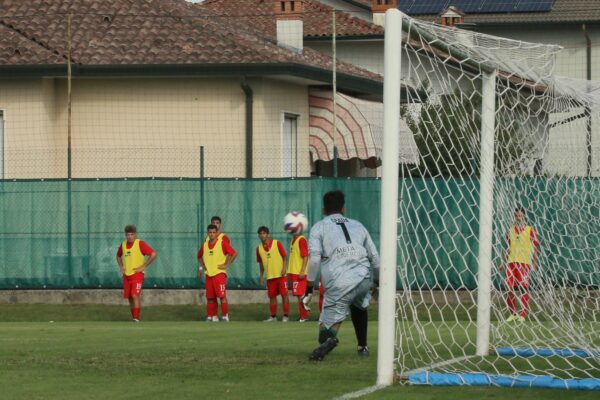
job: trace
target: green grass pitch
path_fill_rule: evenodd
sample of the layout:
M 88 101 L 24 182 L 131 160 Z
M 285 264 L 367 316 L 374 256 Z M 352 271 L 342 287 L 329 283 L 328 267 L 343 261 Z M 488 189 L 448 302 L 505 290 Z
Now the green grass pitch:
M 232 323 L 209 324 L 198 320 L 204 311 L 192 306 L 145 307 L 142 311 L 143 322 L 136 324 L 128 321 L 128 307 L 98 306 L 0 305 L 0 399 L 303 399 L 330 399 L 374 385 L 376 377 L 376 348 L 377 326 L 373 316 L 369 328 L 372 355 L 368 359 L 355 356 L 354 333 L 350 322 L 345 323 L 340 333 L 340 344 L 323 363 L 307 362 L 307 354 L 316 346 L 317 322 L 264 323 L 259 321 L 267 314 L 267 305 L 231 306 Z M 361 397 L 367 399 L 575 399 L 597 399 L 598 393 L 533 389 L 414 387 L 398 385 Z

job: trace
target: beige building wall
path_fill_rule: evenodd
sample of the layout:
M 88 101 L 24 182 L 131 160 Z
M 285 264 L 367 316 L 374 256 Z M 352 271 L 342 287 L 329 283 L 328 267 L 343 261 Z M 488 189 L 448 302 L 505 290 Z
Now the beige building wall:
M 291 171 L 292 176 L 303 177 L 310 176 L 309 133 L 309 116 L 308 87 L 272 79 L 258 79 L 251 83 L 254 93 L 254 176 L 259 177 L 279 177 L 289 175 L 286 171 Z M 283 153 L 283 126 L 285 114 L 296 116 L 297 136 L 292 144 L 293 159 Z
M 4 163 L 4 178 L 27 178 L 54 177 L 61 173 L 66 174 L 66 158 L 62 158 L 66 142 L 66 136 L 60 135 L 55 129 L 57 117 L 55 109 L 55 94 L 56 86 L 54 80 L 50 79 L 24 80 L 18 79 L 0 79 L 0 108 L 3 112 L 4 126 L 3 144 L 2 149 L 3 153 L 0 157 Z
M 200 148 L 204 145 L 204 172 L 206 177 L 245 177 L 245 96 L 238 79 L 222 78 L 167 78 L 141 79 L 74 79 L 72 87 L 72 174 L 73 178 L 142 177 L 200 177 Z M 0 82 L 0 109 L 4 110 L 5 128 L 4 158 L 6 178 L 63 178 L 67 176 L 67 87 L 65 79 L 32 79 L 28 80 L 7 80 Z M 254 177 L 280 177 L 282 169 L 281 136 L 284 111 L 298 115 L 298 176 L 310 176 L 308 152 L 308 90 L 306 86 L 268 79 L 256 79 L 249 82 L 254 92 Z

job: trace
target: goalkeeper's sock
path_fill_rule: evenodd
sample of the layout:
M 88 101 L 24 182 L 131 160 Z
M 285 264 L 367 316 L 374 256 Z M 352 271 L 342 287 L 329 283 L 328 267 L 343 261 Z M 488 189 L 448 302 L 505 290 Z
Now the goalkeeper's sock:
M 132 308 L 131 310 L 132 314 L 132 318 L 135 320 L 139 320 L 141 309 L 142 308 Z
M 365 347 L 367 346 L 368 317 L 368 312 L 352 305 L 350 308 L 351 312 L 351 317 L 353 324 L 357 340 L 358 346 Z
M 333 338 L 334 340 L 337 336 L 337 330 L 330 328 L 320 327 L 319 330 L 319 336 L 318 340 L 320 344 L 322 344 L 329 338 Z
M 277 314 L 277 304 L 271 304 L 269 305 L 270 311 L 270 313 L 272 317 L 275 317 Z

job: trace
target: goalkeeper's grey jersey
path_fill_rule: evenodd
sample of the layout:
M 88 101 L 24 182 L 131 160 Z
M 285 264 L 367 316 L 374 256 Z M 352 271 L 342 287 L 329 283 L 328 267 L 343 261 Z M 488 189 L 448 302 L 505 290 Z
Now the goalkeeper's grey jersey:
M 311 228 L 309 240 L 310 262 L 308 280 L 313 282 L 320 267 L 322 280 L 328 296 L 335 298 L 343 295 L 353 288 L 366 278 L 372 277 L 371 268 L 375 269 L 375 274 L 379 273 L 379 257 L 378 252 L 367 230 L 360 222 L 345 217 L 341 214 L 334 214 L 325 217 Z

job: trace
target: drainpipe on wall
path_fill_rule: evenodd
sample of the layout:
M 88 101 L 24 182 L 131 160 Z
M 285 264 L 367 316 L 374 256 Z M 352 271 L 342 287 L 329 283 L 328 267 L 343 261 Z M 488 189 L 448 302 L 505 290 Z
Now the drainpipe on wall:
M 248 84 L 245 77 L 241 80 L 240 86 L 245 95 L 245 135 L 245 140 L 246 146 L 245 150 L 246 168 L 246 178 L 253 178 L 253 90 Z
M 586 139 L 587 149 L 587 163 L 586 170 L 588 178 L 592 175 L 592 116 L 590 107 L 586 106 L 585 110 L 585 114 L 587 118 L 586 129 L 587 127 L 587 135 Z M 586 79 L 590 82 L 592 78 L 591 57 L 591 52 L 592 48 L 591 44 L 591 40 L 587 30 L 586 24 L 582 24 L 582 30 L 586 40 Z M 589 93 L 589 86 L 588 91 Z

